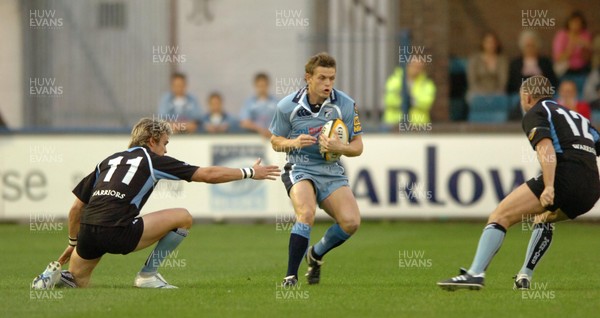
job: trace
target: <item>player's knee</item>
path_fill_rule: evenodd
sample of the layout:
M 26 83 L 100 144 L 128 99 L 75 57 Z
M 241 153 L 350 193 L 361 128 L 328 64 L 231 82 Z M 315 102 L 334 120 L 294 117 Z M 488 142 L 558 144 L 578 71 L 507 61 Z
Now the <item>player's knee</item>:
M 88 287 L 90 279 L 91 273 L 85 273 L 82 271 L 78 271 L 77 269 L 73 269 L 69 268 L 69 270 L 74 279 L 76 284 L 78 288 L 84 288 Z
M 488 223 L 497 223 L 501 225 L 505 228 L 507 229 L 516 222 L 511 218 L 507 210 L 503 209 L 499 206 L 489 217 L 488 219 Z
M 312 225 L 314 222 L 316 207 L 316 206 L 308 204 L 303 204 L 301 205 L 296 207 L 295 211 L 296 215 L 296 220 L 299 222 Z
M 183 208 L 182 207 L 179 211 L 180 219 L 180 223 L 179 227 L 187 229 L 190 229 L 193 223 L 193 218 L 191 214 L 187 209 Z
M 77 286 L 77 288 L 87 288 L 89 285 L 89 278 L 85 279 L 79 279 L 75 278 L 75 282 Z
M 312 226 L 314 222 L 315 214 L 315 213 L 309 210 L 305 210 L 303 211 L 297 211 L 296 214 L 296 221 L 301 223 L 308 224 Z
M 339 224 L 343 231 L 351 235 L 355 233 L 359 228 L 361 223 L 360 218 L 356 217 L 358 218 L 351 218 L 343 220 Z

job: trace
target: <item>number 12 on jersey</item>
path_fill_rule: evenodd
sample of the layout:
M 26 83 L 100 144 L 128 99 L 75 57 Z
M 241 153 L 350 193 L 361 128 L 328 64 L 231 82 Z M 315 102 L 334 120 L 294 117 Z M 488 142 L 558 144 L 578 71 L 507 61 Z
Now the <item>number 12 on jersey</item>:
M 592 141 L 594 141 L 592 134 L 589 131 L 589 124 L 587 119 L 580 114 L 576 112 L 572 111 L 567 112 L 561 108 L 557 108 L 556 111 L 564 117 L 572 130 L 574 136 L 581 136 L 583 133 L 583 137 Z M 573 119 L 580 119 L 581 127 L 577 127 Z M 581 128 L 581 133 L 579 132 Z

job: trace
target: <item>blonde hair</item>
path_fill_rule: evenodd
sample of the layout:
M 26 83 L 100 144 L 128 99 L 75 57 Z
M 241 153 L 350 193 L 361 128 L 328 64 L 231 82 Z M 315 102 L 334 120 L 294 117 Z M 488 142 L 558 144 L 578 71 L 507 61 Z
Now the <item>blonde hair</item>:
M 131 139 L 129 144 L 129 148 L 141 146 L 146 146 L 149 142 L 150 138 L 157 142 L 159 141 L 161 137 L 165 134 L 169 137 L 172 133 L 172 129 L 168 122 L 161 119 L 149 118 L 142 118 L 133 128 L 131 134 Z

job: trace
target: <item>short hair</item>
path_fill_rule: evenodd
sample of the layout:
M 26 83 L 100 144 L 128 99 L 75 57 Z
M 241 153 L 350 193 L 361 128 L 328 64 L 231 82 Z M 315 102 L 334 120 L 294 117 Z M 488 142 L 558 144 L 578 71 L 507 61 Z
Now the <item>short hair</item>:
M 209 102 L 212 98 L 217 98 L 222 101 L 223 99 L 222 95 L 218 92 L 216 91 L 214 91 L 210 93 L 208 98 Z
M 176 79 L 181 79 L 185 81 L 187 80 L 187 78 L 185 74 L 177 72 L 176 72 L 171 75 L 171 81 L 175 80 Z
M 148 145 L 149 139 L 153 139 L 157 143 L 164 134 L 168 136 L 172 135 L 172 129 L 168 122 L 161 119 L 155 118 L 142 118 L 133 128 L 131 134 L 131 139 L 129 144 L 129 148 L 135 147 L 144 146 Z
M 336 68 L 336 61 L 332 56 L 325 52 L 321 52 L 311 57 L 305 65 L 305 72 L 312 75 L 317 67 Z
M 503 49 L 502 44 L 499 37 L 497 33 L 491 30 L 487 30 L 489 31 L 484 32 L 481 37 L 480 40 L 480 50 L 483 51 L 483 43 L 484 39 L 488 36 L 492 36 L 493 37 L 495 42 L 496 42 L 496 49 L 495 53 L 497 54 L 501 53 Z
M 524 49 L 525 41 L 528 38 L 532 38 L 534 41 L 538 49 L 541 49 L 541 43 L 538 33 L 533 30 L 523 30 L 520 34 L 519 36 L 518 43 L 520 49 L 522 50 Z
M 258 73 L 257 73 L 254 78 L 254 83 L 258 82 L 259 80 L 263 80 L 269 82 L 269 77 L 266 73 L 262 72 Z
M 570 21 L 571 21 L 574 19 L 579 19 L 581 22 L 582 26 L 582 30 L 586 30 L 587 28 L 587 22 L 584 15 L 582 11 L 576 10 L 577 11 L 573 11 L 567 19 L 564 27 L 567 31 L 568 30 Z
M 555 92 L 555 90 L 548 78 L 544 76 L 540 75 L 536 75 L 530 77 L 523 81 L 520 89 L 523 93 L 531 96 L 535 100 L 543 98 L 552 98 Z

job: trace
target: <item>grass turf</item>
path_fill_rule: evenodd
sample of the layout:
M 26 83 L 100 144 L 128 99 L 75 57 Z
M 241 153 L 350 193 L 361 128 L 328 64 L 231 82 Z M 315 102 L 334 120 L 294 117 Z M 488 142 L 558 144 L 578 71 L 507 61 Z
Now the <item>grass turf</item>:
M 535 279 L 537 289 L 528 293 L 513 291 L 511 278 L 521 266 L 530 232 L 518 225 L 510 229 L 503 246 L 488 270 L 485 288 L 481 291 L 466 291 L 446 292 L 436 287 L 435 282 L 455 275 L 459 266 L 469 266 L 484 223 L 435 223 L 377 222 L 363 224 L 358 233 L 344 245 L 327 255 L 320 285 L 308 286 L 301 276 L 299 289 L 281 289 L 279 285 L 286 269 L 288 232 L 277 230 L 275 225 L 197 224 L 161 273 L 170 283 L 179 286 L 179 290 L 142 290 L 131 287 L 133 279 L 151 249 L 127 255 L 106 255 L 94 272 L 91 288 L 74 290 L 57 289 L 43 293 L 32 292 L 29 287 L 32 278 L 41 272 L 50 260 L 55 259 L 66 245 L 66 231 L 32 231 L 26 225 L 0 225 L 1 249 L 5 258 L 0 264 L 0 317 L 156 317 L 160 316 L 203 317 L 433 317 L 508 317 L 595 316 L 600 306 L 600 274 L 596 271 L 600 262 L 598 224 L 568 223 L 557 225 L 551 249 L 537 269 Z M 329 224 L 318 224 L 312 231 L 313 243 L 324 233 Z M 418 254 L 417 261 L 405 259 Z M 302 264 L 300 271 L 302 276 L 307 266 Z

